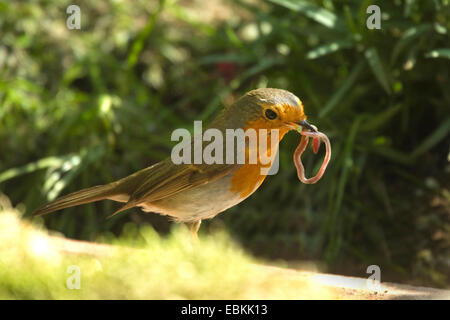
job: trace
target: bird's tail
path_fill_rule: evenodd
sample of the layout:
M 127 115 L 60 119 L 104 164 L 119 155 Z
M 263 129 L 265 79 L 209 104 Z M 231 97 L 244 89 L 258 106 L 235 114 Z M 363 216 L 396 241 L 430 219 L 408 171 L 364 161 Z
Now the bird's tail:
M 65 208 L 106 199 L 117 194 L 117 185 L 113 183 L 109 184 L 101 185 L 88 188 L 77 191 L 62 197 L 56 199 L 42 206 L 34 211 L 33 214 L 39 216 L 47 214 Z

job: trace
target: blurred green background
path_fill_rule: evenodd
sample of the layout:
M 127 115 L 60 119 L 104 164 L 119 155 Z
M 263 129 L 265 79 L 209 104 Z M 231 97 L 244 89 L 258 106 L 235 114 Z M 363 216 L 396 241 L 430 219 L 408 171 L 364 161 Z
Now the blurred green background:
M 381 267 L 382 280 L 445 287 L 450 285 L 450 0 L 342 1 L 259 0 L 75 1 L 56 0 L 52 1 L 0 1 L 0 190 L 30 218 L 32 210 L 60 195 L 120 178 L 163 159 L 171 153 L 171 131 L 180 127 L 191 128 L 194 120 L 210 120 L 223 105 L 227 105 L 249 90 L 260 87 L 285 88 L 301 98 L 310 120 L 331 138 L 333 157 L 324 177 L 318 184 L 307 186 L 298 181 L 291 158 L 300 137 L 295 133 L 288 134 L 281 146 L 279 174 L 268 178 L 257 192 L 241 204 L 202 224 L 201 234 L 224 228 L 248 251 L 267 260 L 283 259 L 295 266 L 299 260 L 316 260 L 324 271 L 365 277 L 367 265 L 376 264 Z M 134 209 L 110 219 L 104 219 L 118 206 L 111 201 L 103 202 L 68 209 L 45 217 L 45 225 L 72 238 L 94 240 L 111 233 L 120 235 L 125 223 L 150 224 L 163 236 L 171 230 L 167 218 Z M 368 30 L 366 7 L 378 3 L 382 12 L 381 30 Z M 66 9 L 72 3 L 81 7 L 81 30 L 68 30 Z M 311 170 L 321 164 L 309 151 L 305 156 L 305 166 Z

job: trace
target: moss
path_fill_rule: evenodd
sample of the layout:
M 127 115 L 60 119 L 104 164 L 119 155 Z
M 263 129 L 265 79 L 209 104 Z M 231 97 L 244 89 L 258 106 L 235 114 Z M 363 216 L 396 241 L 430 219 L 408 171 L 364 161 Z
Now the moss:
M 241 249 L 223 232 L 218 232 L 195 241 L 184 227 L 178 225 L 167 237 L 161 238 L 149 225 L 140 228 L 128 227 L 122 237 L 107 239 L 109 246 L 102 246 L 103 254 L 93 244 L 83 247 L 84 254 L 69 253 L 61 244 L 65 243 L 64 239 L 57 235 L 49 235 L 45 229 L 22 220 L 18 211 L 3 203 L 0 213 L 0 299 L 266 299 L 289 299 L 336 298 L 330 291 L 305 279 L 297 279 L 265 270 L 257 266 L 256 261 Z M 69 289 L 68 286 L 75 285 L 73 269 L 78 269 L 80 277 L 80 289 Z

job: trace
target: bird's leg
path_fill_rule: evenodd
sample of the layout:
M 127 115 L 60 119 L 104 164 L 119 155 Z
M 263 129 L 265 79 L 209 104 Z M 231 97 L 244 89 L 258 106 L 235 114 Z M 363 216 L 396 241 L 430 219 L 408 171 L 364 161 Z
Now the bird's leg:
M 188 227 L 191 232 L 193 237 L 197 240 L 198 240 L 198 236 L 197 234 L 201 224 L 201 220 L 197 220 L 199 221 L 189 222 L 185 223 Z

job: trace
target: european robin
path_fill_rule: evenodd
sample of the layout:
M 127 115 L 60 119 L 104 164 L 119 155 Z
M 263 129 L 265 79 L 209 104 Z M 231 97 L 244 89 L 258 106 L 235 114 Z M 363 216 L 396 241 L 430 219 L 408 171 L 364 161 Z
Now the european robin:
M 189 163 L 175 164 L 170 157 L 162 161 L 119 180 L 106 184 L 83 189 L 59 198 L 37 209 L 33 214 L 42 215 L 69 207 L 106 199 L 126 203 L 110 216 L 133 207 L 139 207 L 146 212 L 152 212 L 170 216 L 177 221 L 186 223 L 195 237 L 203 219 L 209 219 L 244 200 L 257 190 L 267 176 L 261 170 L 262 166 L 268 166 L 260 161 L 239 163 L 187 164 Z M 293 94 L 285 90 L 269 88 L 263 88 L 250 91 L 222 111 L 207 128 L 215 128 L 225 135 L 227 129 L 250 129 L 268 131 L 274 129 L 278 131 L 278 137 L 275 145 L 271 144 L 265 149 L 268 157 L 273 157 L 283 136 L 290 130 L 302 127 L 310 131 L 317 131 L 307 122 L 302 102 Z M 253 155 L 260 159 L 259 148 L 252 148 L 245 143 L 245 158 L 249 159 Z M 270 139 L 270 133 L 265 136 Z

